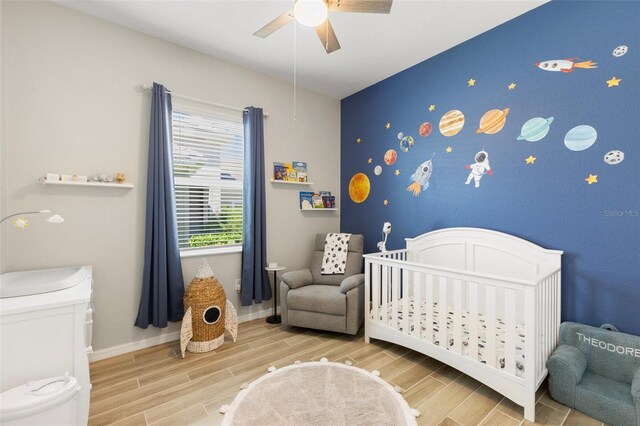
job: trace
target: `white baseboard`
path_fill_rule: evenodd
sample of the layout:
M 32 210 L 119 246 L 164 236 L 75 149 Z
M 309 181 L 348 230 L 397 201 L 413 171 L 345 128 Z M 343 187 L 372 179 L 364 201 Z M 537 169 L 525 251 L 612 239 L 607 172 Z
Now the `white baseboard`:
M 180 331 L 175 331 L 157 336 L 107 348 L 94 351 L 93 353 L 89 354 L 89 361 L 92 362 L 138 350 L 165 343 L 177 340 L 180 338 Z M 238 323 L 242 323 L 269 316 L 272 314 L 272 309 L 262 309 L 262 310 L 241 315 L 238 316 Z

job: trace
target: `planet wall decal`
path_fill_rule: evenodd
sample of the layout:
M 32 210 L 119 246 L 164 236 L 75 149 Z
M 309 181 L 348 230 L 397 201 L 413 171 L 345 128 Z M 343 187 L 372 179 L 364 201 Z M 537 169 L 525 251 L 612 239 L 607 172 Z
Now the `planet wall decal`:
M 428 137 L 432 131 L 432 127 L 431 123 L 427 122 L 425 122 L 420 125 L 419 129 L 418 133 L 419 131 L 420 136 L 424 137 Z
M 414 144 L 414 140 L 412 136 L 405 136 L 401 133 L 399 133 L 398 137 L 400 140 L 400 149 L 404 152 L 408 152 Z
M 370 183 L 369 179 L 367 175 L 363 173 L 356 173 L 351 179 L 349 185 L 349 195 L 352 201 L 356 203 L 360 203 L 364 202 L 367 198 L 369 194 L 370 190 Z
M 531 142 L 539 141 L 549 133 L 550 125 L 554 119 L 553 117 L 546 118 L 536 117 L 525 122 L 521 129 L 521 134 L 517 137 L 517 141 L 524 140 Z
M 565 146 L 570 150 L 575 151 L 582 151 L 587 149 L 593 145 L 597 138 L 597 133 L 595 129 L 588 125 L 579 125 L 568 131 L 564 139 Z
M 376 165 L 374 169 L 374 174 L 377 176 L 381 175 L 382 171 L 383 171 L 382 166 L 378 165 Z
M 385 164 L 389 165 L 393 165 L 396 162 L 397 158 L 397 153 L 394 149 L 390 149 L 388 150 L 387 150 L 384 156 L 384 160 Z
M 439 129 L 442 134 L 447 137 L 453 136 L 460 132 L 464 125 L 465 118 L 463 113 L 458 110 L 451 110 L 443 115 L 439 123 Z
M 509 108 L 505 108 L 507 109 L 501 110 L 495 109 L 487 111 L 482 117 L 479 124 L 479 127 L 476 131 L 476 133 L 494 134 L 500 131 L 504 126 L 506 122 L 506 118 L 509 112 Z

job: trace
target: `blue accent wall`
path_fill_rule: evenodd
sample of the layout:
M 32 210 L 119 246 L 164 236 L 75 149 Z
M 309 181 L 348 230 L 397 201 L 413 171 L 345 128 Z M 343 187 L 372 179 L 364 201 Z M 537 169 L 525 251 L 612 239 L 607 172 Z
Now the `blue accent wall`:
M 571 2 L 555 1 L 547 4 L 342 100 L 341 107 L 341 231 L 365 234 L 365 252 L 375 252 L 384 221 L 392 222 L 392 231 L 387 244 L 388 249 L 404 248 L 404 239 L 440 228 L 467 226 L 493 229 L 521 237 L 547 248 L 563 250 L 562 319 L 594 325 L 610 322 L 625 332 L 640 335 L 640 111 L 640 3 L 623 1 Z M 565 138 L 576 140 L 569 131 L 579 125 L 589 125 L 598 133 L 594 145 L 582 151 L 572 151 L 565 146 Z M 535 117 L 552 118 L 547 136 L 537 141 L 518 140 L 525 122 Z M 429 187 L 415 196 L 407 188 L 417 167 L 434 155 Z M 439 131 L 440 118 L 449 110 L 460 110 L 465 116 L 464 126 L 456 136 L 446 137 Z M 465 186 L 475 154 L 483 149 L 488 153 L 492 175 L 483 174 L 476 189 L 474 180 Z M 371 191 L 363 202 L 354 202 L 349 193 L 351 178 L 359 172 L 368 176 Z M 477 133 L 479 127 L 495 129 L 500 125 L 500 114 L 496 113 L 497 123 L 480 126 L 481 117 L 489 110 L 510 108 L 502 129 L 495 134 Z M 551 60 L 561 68 L 568 57 L 573 64 L 592 60 L 597 68 L 573 67 L 570 72 L 554 72 L 536 67 L 535 63 Z M 614 149 L 624 152 L 624 161 L 614 165 L 605 163 L 605 154 Z M 401 151 L 399 133 L 415 139 L 408 152 Z M 397 150 L 397 161 L 389 166 L 382 160 L 389 149 Z M 421 123 L 430 122 L 434 128 L 428 137 L 418 135 Z M 611 53 L 619 45 L 628 45 L 628 52 L 620 57 Z M 376 165 L 383 171 L 377 176 Z

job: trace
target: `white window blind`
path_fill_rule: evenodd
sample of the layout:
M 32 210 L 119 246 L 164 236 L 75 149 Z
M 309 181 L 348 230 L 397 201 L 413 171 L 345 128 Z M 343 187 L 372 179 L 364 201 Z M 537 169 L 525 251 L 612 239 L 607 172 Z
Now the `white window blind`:
M 242 242 L 243 198 L 243 136 L 242 113 L 238 111 L 237 116 L 221 113 L 214 109 L 194 109 L 174 104 L 172 116 L 173 148 L 173 163 L 178 229 L 178 238 L 181 251 L 195 250 L 205 247 L 219 247 L 240 246 Z

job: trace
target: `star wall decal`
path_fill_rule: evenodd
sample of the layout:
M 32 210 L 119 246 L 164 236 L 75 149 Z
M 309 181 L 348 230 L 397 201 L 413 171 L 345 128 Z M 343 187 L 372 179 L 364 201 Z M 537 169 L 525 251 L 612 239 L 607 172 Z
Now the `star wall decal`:
M 397 177 L 400 173 L 400 170 L 398 169 L 395 170 L 395 174 Z
M 611 79 L 606 81 L 606 84 L 607 82 L 609 88 L 615 86 L 619 86 L 621 79 L 619 79 L 614 76 Z
M 530 155 L 529 157 L 525 159 L 526 163 L 527 164 L 531 164 L 535 163 L 535 162 L 537 158 Z
M 476 81 L 473 79 L 469 79 L 468 83 L 467 81 L 469 87 L 474 86 Z
M 389 203 L 387 199 L 386 198 L 383 202 L 383 203 L 386 207 L 388 204 Z
M 451 153 L 453 149 L 451 146 L 449 146 L 446 148 L 446 152 L 448 153 Z
M 359 143 L 357 144 L 361 143 L 362 139 L 358 137 L 356 140 L 356 143 Z
M 598 182 L 597 177 L 599 176 L 595 175 L 589 174 L 589 177 L 584 180 L 590 185 Z
M 391 123 L 389 122 L 387 122 L 385 127 L 387 128 L 385 129 L 390 129 L 391 125 Z
M 372 162 L 372 158 L 368 158 L 367 162 L 369 163 L 367 164 L 371 164 Z
M 516 88 L 516 84 L 512 82 L 509 86 L 508 84 L 508 90 L 514 90 Z
M 430 112 L 434 111 L 435 109 L 435 105 L 431 104 L 428 109 Z

